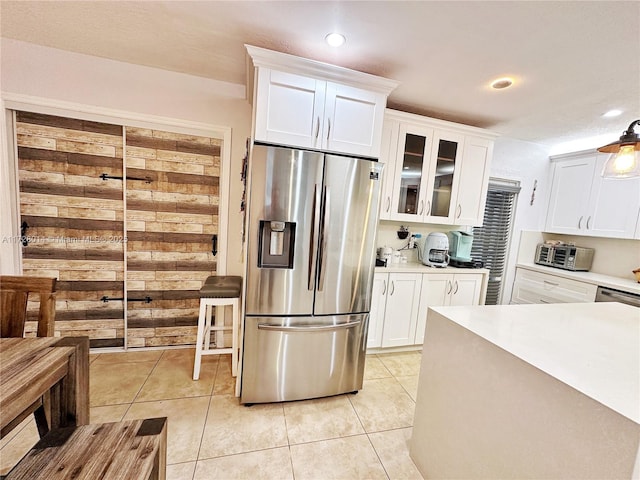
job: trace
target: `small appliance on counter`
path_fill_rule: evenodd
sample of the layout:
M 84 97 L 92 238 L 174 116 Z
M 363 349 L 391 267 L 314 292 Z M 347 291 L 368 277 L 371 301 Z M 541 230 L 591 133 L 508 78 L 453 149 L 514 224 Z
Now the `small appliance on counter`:
M 471 255 L 471 251 L 473 240 L 473 235 L 460 231 L 448 231 L 449 244 L 449 248 L 451 260 L 458 260 L 464 262 L 469 262 L 472 260 Z
M 591 248 L 578 247 L 574 245 L 561 243 L 545 243 L 537 245 L 534 262 L 536 264 L 558 268 L 573 271 L 589 271 L 591 267 L 595 250 Z
M 449 240 L 449 251 L 450 255 L 449 266 L 460 268 L 483 268 L 483 262 L 478 260 L 473 260 L 471 256 L 471 252 L 473 241 L 473 235 L 462 231 L 451 231 L 447 233 Z
M 433 232 L 428 234 L 419 252 L 419 258 L 422 262 L 425 265 L 433 267 L 446 267 L 449 262 L 449 253 L 448 255 L 449 245 L 448 238 L 446 234 L 439 232 Z
M 377 250 L 376 266 L 389 266 L 392 262 L 393 253 L 395 253 L 391 247 L 384 246 L 386 247 L 379 247 Z

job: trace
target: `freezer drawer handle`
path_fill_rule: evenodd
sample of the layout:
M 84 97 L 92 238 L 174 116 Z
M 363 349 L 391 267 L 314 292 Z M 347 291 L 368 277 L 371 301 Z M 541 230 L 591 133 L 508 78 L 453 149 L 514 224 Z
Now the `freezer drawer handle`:
M 299 332 L 322 331 L 330 331 L 355 327 L 361 324 L 360 320 L 357 321 L 334 325 L 310 326 L 287 326 L 264 324 L 258 324 L 258 329 L 261 330 L 277 331 L 292 332 L 294 331 Z

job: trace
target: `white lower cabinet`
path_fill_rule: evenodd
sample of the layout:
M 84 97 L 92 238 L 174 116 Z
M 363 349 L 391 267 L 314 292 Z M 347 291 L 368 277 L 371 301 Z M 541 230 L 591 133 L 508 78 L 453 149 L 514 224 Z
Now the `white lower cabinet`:
M 414 344 L 423 344 L 426 324 L 427 311 L 429 307 L 438 306 L 453 306 L 476 305 L 481 303 L 480 294 L 481 296 L 483 276 L 482 274 L 466 273 L 462 274 L 423 274 L 417 325 Z
M 418 273 L 376 273 L 374 277 L 374 296 L 372 303 L 370 318 L 368 342 L 367 346 L 371 348 L 380 347 L 392 347 L 412 345 L 414 340 L 419 304 L 422 275 Z
M 511 299 L 512 304 L 564 303 L 571 303 L 594 302 L 597 290 L 597 286 L 592 284 L 578 281 L 561 277 L 561 276 L 534 271 L 522 268 L 516 268 L 516 272 Z
M 385 309 L 389 278 L 389 274 L 380 274 L 376 273 L 374 277 L 371 306 L 370 311 L 367 344 L 367 348 L 378 348 L 382 346 L 382 335 L 384 323 Z
M 375 273 L 367 343 L 367 348 L 376 348 L 409 346 L 423 343 L 428 306 L 459 305 L 476 305 L 481 303 L 481 295 L 483 283 L 483 274 L 473 273 L 435 273 L 431 274 L 415 273 Z

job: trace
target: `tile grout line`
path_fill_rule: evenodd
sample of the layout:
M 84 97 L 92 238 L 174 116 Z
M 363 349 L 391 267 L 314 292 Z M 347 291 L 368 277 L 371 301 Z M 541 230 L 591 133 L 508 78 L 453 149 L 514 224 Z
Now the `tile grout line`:
M 204 435 L 206 428 L 211 408 L 211 403 L 213 398 L 215 394 L 215 385 L 218 373 L 220 366 L 220 361 L 219 357 L 216 363 L 216 369 L 211 389 L 211 393 L 209 396 L 209 400 L 203 426 L 199 444 L 198 443 L 198 447 L 195 464 L 192 476 L 192 480 L 195 478 L 196 471 L 198 467 L 198 463 L 200 462 L 200 454 L 202 446 L 204 439 Z

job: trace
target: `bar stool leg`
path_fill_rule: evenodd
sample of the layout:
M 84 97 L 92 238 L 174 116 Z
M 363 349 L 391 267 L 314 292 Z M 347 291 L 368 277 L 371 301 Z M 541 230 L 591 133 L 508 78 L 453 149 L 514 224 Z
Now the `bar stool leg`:
M 232 323 L 232 376 L 237 377 L 238 365 L 238 358 L 239 340 L 238 336 L 239 318 L 239 298 L 234 298 L 232 305 L 232 316 L 233 314 Z
M 210 340 L 211 334 L 210 336 L 212 321 L 212 312 L 215 307 L 206 302 L 205 326 L 204 331 L 204 349 L 208 350 L 210 347 Z
M 195 353 L 193 380 L 198 380 L 199 378 L 203 345 L 204 341 L 204 334 L 206 327 L 206 323 L 207 305 L 206 301 L 202 300 L 201 299 L 200 306 L 198 324 Z

